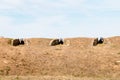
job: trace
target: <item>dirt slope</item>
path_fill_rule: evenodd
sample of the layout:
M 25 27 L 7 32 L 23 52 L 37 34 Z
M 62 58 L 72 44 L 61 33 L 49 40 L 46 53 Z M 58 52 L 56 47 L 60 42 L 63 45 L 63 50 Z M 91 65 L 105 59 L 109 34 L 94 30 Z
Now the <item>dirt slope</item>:
M 65 44 L 63 45 L 53 46 L 49 46 L 49 42 L 53 39 L 37 38 L 26 39 L 25 41 L 27 41 L 25 45 L 22 45 L 14 47 L 15 46 L 10 45 L 10 39 L 8 38 L 0 38 L 0 75 L 34 75 L 32 76 L 37 75 L 64 76 L 75 76 L 79 77 L 81 76 L 104 77 L 104 76 L 111 77 L 119 77 L 120 75 L 120 37 L 113 37 L 109 38 L 105 38 L 105 40 L 104 44 L 101 44 L 96 46 L 92 46 L 93 40 L 95 39 L 91 38 L 66 38 L 65 40 Z

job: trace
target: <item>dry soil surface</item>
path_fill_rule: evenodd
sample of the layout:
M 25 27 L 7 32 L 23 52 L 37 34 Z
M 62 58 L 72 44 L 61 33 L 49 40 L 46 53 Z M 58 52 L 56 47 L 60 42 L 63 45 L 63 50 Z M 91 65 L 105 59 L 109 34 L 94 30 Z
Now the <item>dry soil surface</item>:
M 93 42 L 94 38 L 68 38 L 64 39 L 65 43 L 64 45 L 50 46 L 49 43 L 52 39 L 42 38 L 33 38 L 25 39 L 25 45 L 16 46 L 12 46 L 10 43 L 11 38 L 0 38 L 0 75 L 5 75 L 9 76 L 13 75 L 24 76 L 32 75 L 30 76 L 65 76 L 84 77 L 120 77 L 120 37 L 118 36 L 115 37 L 105 38 L 105 40 L 103 44 L 100 44 L 96 46 L 93 46 Z

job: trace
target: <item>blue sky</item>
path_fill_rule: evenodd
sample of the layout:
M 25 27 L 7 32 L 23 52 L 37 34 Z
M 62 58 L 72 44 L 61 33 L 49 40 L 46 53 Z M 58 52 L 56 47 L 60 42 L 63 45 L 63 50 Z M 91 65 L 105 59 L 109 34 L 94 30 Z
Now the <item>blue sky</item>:
M 40 37 L 51 38 L 56 38 L 60 37 L 64 38 L 69 37 L 97 37 L 101 36 L 105 37 L 118 36 L 120 35 L 120 4 L 119 6 L 120 0 L 0 0 L 0 35 L 5 37 L 20 38 Z

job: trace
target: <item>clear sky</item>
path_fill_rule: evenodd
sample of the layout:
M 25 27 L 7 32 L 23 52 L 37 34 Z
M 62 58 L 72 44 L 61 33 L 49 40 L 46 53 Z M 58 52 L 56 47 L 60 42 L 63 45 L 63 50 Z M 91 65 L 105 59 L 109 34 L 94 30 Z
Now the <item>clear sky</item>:
M 120 35 L 120 0 L 0 0 L 0 36 L 16 38 L 20 38 L 39 37 L 51 38 L 66 37 L 97 37 L 101 36 L 105 37 L 118 36 Z

